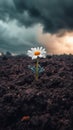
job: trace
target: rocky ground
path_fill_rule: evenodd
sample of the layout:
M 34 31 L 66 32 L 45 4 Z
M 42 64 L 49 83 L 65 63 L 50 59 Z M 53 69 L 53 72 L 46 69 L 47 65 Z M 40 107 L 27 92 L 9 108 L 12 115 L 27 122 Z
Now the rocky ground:
M 33 65 L 35 64 L 35 60 L 32 61 L 31 58 L 23 56 L 16 56 L 14 57 L 10 56 L 8 57 L 4 56 L 0 57 L 0 130 L 73 130 L 73 56 L 71 55 L 62 55 L 58 56 L 54 55 L 56 56 L 49 56 L 48 55 L 46 59 L 40 59 L 39 64 L 46 69 L 45 70 L 44 72 L 40 74 L 38 81 L 36 81 L 34 75 L 30 69 L 29 70 L 28 65 Z

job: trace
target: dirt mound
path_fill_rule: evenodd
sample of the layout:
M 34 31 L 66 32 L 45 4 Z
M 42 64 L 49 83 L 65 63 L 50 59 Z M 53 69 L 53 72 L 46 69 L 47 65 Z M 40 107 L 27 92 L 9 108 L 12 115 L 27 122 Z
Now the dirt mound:
M 0 57 L 0 130 L 73 130 L 73 56 L 71 55 L 62 55 L 60 56 L 49 56 L 48 55 L 46 59 L 40 59 L 40 62 L 39 60 L 41 66 L 44 67 L 45 71 L 39 75 L 39 80 L 35 81 L 34 75 L 28 67 L 28 65 L 33 65 L 35 64 L 35 60 L 32 61 L 29 57 L 20 56 L 12 57 L 13 56 L 5 57 L 6 56 Z

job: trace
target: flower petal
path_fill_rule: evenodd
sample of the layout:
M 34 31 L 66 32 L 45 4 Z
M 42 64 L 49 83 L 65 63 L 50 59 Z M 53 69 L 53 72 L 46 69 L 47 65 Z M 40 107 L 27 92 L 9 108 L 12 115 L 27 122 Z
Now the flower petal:
M 37 59 L 37 56 L 32 56 L 32 60 L 35 59 Z

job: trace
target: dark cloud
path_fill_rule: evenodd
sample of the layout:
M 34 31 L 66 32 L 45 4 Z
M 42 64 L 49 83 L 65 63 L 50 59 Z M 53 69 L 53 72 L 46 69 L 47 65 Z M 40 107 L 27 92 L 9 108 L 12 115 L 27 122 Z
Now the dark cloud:
M 25 25 L 27 27 L 31 26 L 38 23 L 42 24 L 44 28 L 43 28 L 45 32 L 50 32 L 54 33 L 60 31 L 58 30 L 63 29 L 72 30 L 73 28 L 73 0 L 0 0 L 0 19 L 6 20 L 7 15 L 10 19 L 17 19 L 18 21 L 21 25 Z
M 49 52 L 54 53 L 58 53 L 58 54 L 62 52 L 62 53 L 65 52 L 69 53 L 71 51 L 73 54 L 72 45 L 72 41 L 73 32 L 71 37 L 69 34 L 73 29 L 73 0 L 0 0 L 0 51 L 10 51 L 18 53 L 19 51 L 20 53 L 24 52 L 31 47 L 37 46 L 39 45 L 38 41 L 44 44 L 49 51 Z M 47 33 L 42 33 L 42 29 L 45 32 L 49 32 Z M 65 37 L 65 35 L 69 36 L 70 37 Z M 71 44 L 69 43 L 67 42 L 71 42 Z M 53 42 L 53 47 L 52 45 Z M 67 33 L 68 31 L 68 35 Z
M 34 45 L 36 46 L 40 45 L 39 44 L 37 40 L 37 30 L 38 26 L 34 27 L 33 29 L 31 28 L 26 29 L 24 26 L 19 26 L 17 25 L 17 21 L 15 20 L 11 21 L 13 20 L 6 22 L 2 22 L 4 21 L 0 20 L 0 51 L 4 51 L 5 52 L 9 50 L 9 51 L 19 53 L 25 53 L 26 50 L 34 46 Z

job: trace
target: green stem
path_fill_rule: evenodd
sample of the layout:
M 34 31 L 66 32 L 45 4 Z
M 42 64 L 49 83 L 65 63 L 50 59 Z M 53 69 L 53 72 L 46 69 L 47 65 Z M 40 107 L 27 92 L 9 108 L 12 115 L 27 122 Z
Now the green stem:
M 36 68 L 36 80 L 38 80 L 39 73 L 38 72 L 39 63 L 38 65 L 38 59 L 37 57 Z

